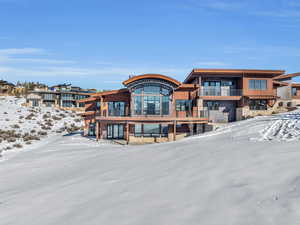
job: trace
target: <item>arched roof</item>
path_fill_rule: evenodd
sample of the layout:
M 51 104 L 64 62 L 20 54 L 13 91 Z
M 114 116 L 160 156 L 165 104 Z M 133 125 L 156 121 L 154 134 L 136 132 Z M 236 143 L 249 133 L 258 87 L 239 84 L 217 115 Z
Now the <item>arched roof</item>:
M 173 84 L 177 86 L 179 86 L 181 83 L 178 81 L 170 77 L 164 75 L 158 74 L 142 74 L 144 75 L 140 75 L 134 76 L 124 81 L 123 84 L 124 85 L 126 86 L 136 81 L 144 79 L 159 79 L 164 80 Z

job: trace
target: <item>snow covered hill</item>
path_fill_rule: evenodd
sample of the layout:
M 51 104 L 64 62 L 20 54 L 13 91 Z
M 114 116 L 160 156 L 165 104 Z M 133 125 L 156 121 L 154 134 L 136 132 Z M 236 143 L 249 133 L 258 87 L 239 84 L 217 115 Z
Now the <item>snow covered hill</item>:
M 222 126 L 213 132 L 175 142 L 140 146 L 121 146 L 94 142 L 77 135 L 48 137 L 48 143 L 41 142 L 35 149 L 21 151 L 13 157 L 0 162 L 0 225 L 55 225 L 59 224 L 86 225 L 192 225 L 265 225 L 300 224 L 300 168 L 299 111 L 268 117 L 259 117 Z
M 5 97 L 1 96 L 0 99 L 0 153 L 8 153 L 13 151 L 19 151 L 23 149 L 35 147 L 36 144 L 52 136 L 60 136 L 68 130 L 75 130 L 82 126 L 81 118 L 71 111 L 67 111 L 46 107 L 42 107 L 28 108 L 21 105 L 25 102 L 25 98 Z

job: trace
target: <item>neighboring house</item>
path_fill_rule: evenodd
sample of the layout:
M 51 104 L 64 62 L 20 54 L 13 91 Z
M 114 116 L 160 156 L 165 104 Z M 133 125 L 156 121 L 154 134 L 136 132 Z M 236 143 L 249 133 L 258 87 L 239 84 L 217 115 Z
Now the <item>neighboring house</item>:
M 296 106 L 300 106 L 300 83 L 293 83 L 292 86 L 292 95 L 293 101 Z
M 14 91 L 15 85 L 6 81 L 2 80 L 0 80 L 0 95 L 12 95 Z
M 26 98 L 27 106 L 37 107 L 38 106 L 54 107 L 67 109 L 78 110 L 84 110 L 84 104 L 76 101 L 87 98 L 94 92 L 87 90 L 82 89 L 78 87 L 73 87 L 70 85 L 59 85 L 49 88 L 51 89 L 36 89 L 28 94 Z
M 279 112 L 287 111 L 287 108 L 293 106 L 292 102 L 292 78 L 300 74 L 290 74 L 284 75 L 285 71 L 279 70 L 252 70 L 222 69 L 194 69 L 185 80 L 184 83 L 188 84 L 192 83 L 200 85 L 199 91 L 198 106 L 204 110 L 209 110 L 209 120 L 216 123 L 230 122 L 247 118 L 259 115 L 268 115 Z
M 170 141 L 190 135 L 197 134 L 204 132 L 207 128 L 206 124 L 208 123 L 207 114 L 204 110 L 199 110 L 197 103 L 199 85 L 195 84 L 183 84 L 176 80 L 166 76 L 158 74 L 146 74 L 144 75 L 134 76 L 123 82 L 124 89 L 102 92 L 94 94 L 89 98 L 78 101 L 85 104 L 85 112 L 81 114 L 85 121 L 84 134 L 94 136 L 98 139 L 124 139 L 128 143 L 146 143 Z

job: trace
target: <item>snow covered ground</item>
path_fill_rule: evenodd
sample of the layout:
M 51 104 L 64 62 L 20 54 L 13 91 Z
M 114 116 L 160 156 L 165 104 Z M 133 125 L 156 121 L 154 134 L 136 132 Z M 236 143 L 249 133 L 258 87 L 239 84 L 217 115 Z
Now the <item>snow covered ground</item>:
M 0 161 L 0 225 L 55 225 L 59 224 L 86 225 L 172 225 L 237 225 L 300 224 L 300 163 L 299 120 L 300 110 L 294 112 L 266 117 L 260 117 L 223 126 L 212 132 L 174 142 L 140 146 L 121 146 L 95 142 L 77 135 L 48 137 L 47 144 L 39 141 L 40 145 L 30 150 L 25 149 L 7 160 Z
M 0 96 L 0 154 L 7 154 L 25 149 L 35 147 L 30 145 L 37 145 L 42 139 L 43 141 L 52 136 L 60 136 L 66 132 L 65 128 L 72 127 L 78 127 L 82 126 L 82 121 L 80 117 L 70 111 L 60 110 L 48 107 L 37 107 L 33 108 L 21 106 L 25 102 L 25 98 L 6 97 Z

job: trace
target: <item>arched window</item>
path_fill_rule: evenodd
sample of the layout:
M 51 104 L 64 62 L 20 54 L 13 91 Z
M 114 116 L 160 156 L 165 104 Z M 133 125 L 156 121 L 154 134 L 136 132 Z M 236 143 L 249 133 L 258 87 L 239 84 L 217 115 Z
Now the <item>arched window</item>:
M 163 85 L 157 84 L 151 84 L 147 83 L 149 84 L 145 84 L 137 86 L 132 90 L 133 102 L 133 115 L 169 115 L 169 111 L 170 97 L 172 89 Z

